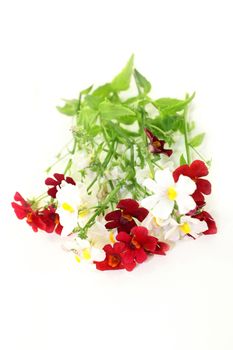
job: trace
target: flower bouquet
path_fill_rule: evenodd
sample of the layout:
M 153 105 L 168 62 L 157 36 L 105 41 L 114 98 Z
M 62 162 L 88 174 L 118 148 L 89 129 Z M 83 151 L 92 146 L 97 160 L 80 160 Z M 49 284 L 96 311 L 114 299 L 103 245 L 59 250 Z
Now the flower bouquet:
M 206 178 L 211 161 L 206 161 L 198 149 L 204 139 L 204 133 L 194 135 L 195 123 L 189 119 L 188 109 L 195 95 L 186 95 L 184 99 L 166 98 L 155 99 L 150 96 L 151 84 L 134 66 L 133 55 L 121 72 L 110 82 L 96 88 L 92 86 L 80 92 L 78 99 L 66 100 L 62 107 L 57 107 L 58 111 L 71 118 L 72 124 L 72 138 L 58 155 L 56 161 L 48 168 L 45 180 L 46 192 L 36 198 L 24 199 L 17 191 L 12 206 L 18 219 L 25 220 L 35 233 L 39 230 L 60 235 L 63 248 L 73 253 L 77 262 L 88 262 L 94 264 L 98 270 L 113 270 L 124 269 L 131 271 L 150 257 L 158 254 L 163 255 L 181 239 L 195 239 L 203 235 L 213 234 L 217 232 L 215 221 L 205 209 L 207 195 L 211 194 L 211 184 Z

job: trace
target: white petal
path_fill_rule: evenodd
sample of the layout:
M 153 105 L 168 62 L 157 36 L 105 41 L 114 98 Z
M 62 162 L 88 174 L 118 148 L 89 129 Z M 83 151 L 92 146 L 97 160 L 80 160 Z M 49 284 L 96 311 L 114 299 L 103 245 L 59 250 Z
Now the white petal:
M 101 249 L 96 248 L 92 247 L 91 252 L 91 257 L 93 261 L 103 261 L 105 259 L 106 253 Z
M 155 174 L 155 178 L 156 182 L 159 187 L 164 189 L 165 188 L 173 187 L 174 185 L 174 181 L 173 176 L 169 169 L 167 168 L 163 170 L 157 170 Z
M 141 205 L 147 209 L 149 210 L 151 209 L 157 204 L 158 200 L 158 196 L 156 195 L 153 195 L 149 196 L 145 198 L 141 201 Z
M 176 185 L 176 189 L 178 193 L 182 194 L 186 194 L 190 195 L 193 194 L 196 189 L 196 185 L 194 181 L 188 177 L 186 176 L 180 175 L 179 179 Z
M 150 191 L 156 193 L 158 189 L 158 186 L 154 180 L 147 178 L 149 179 L 147 179 L 143 182 L 143 186 L 144 186 Z
M 178 225 L 165 232 L 164 237 L 165 239 L 173 241 L 176 241 L 180 239 L 180 234 Z
M 206 222 L 204 221 L 199 220 L 194 218 L 195 222 L 194 221 L 191 225 L 191 235 L 194 234 L 198 234 L 202 233 L 208 229 L 208 226 Z
M 174 207 L 174 201 L 170 201 L 170 200 L 166 198 L 162 198 L 154 207 L 152 211 L 152 214 L 156 217 L 163 219 L 167 219 L 170 215 L 171 214 Z
M 90 247 L 90 243 L 89 241 L 85 239 L 80 239 L 82 238 L 78 237 L 74 240 L 76 240 L 77 244 L 81 249 L 85 249 Z
M 178 195 L 178 196 L 176 200 L 180 214 L 186 214 L 190 211 L 196 208 L 196 204 L 194 200 L 191 196 L 187 195 Z

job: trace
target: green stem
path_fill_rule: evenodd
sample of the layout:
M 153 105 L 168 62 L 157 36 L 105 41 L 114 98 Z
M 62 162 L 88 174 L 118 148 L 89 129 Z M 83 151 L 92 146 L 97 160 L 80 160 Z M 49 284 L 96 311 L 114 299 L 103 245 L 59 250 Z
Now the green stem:
M 188 164 L 192 163 L 191 162 L 191 158 L 189 146 L 188 133 L 188 105 L 187 105 L 184 110 L 184 137 L 185 145 L 187 160 Z M 190 96 L 186 95 L 186 99 Z
M 206 163 L 207 163 L 206 159 L 202 156 L 200 152 L 196 150 L 196 148 L 191 145 L 190 146 L 195 153 Z

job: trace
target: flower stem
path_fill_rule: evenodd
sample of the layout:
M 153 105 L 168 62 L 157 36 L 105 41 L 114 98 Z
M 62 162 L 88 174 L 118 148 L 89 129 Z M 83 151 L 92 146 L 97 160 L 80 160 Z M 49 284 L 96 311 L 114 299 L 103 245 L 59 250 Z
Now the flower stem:
M 185 145 L 187 160 L 188 164 L 192 163 L 191 162 L 191 158 L 189 146 L 188 133 L 188 105 L 187 105 L 184 110 L 184 137 Z M 186 95 L 186 100 L 189 97 L 187 93 Z

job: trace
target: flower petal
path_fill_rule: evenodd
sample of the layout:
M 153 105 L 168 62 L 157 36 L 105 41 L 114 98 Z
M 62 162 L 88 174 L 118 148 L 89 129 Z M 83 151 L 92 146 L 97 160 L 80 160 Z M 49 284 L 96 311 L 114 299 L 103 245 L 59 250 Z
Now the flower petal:
M 172 201 L 167 198 L 162 198 L 154 207 L 152 211 L 152 214 L 156 217 L 163 219 L 167 219 L 169 217 L 173 210 L 174 206 L 174 201 Z
M 199 160 L 194 160 L 190 166 L 191 174 L 193 178 L 196 177 L 202 177 L 207 176 L 209 172 L 207 167 L 205 163 L 203 161 Z
M 141 201 L 141 205 L 147 209 L 149 210 L 151 209 L 157 204 L 158 200 L 158 196 L 156 195 L 153 195 L 149 196 L 145 198 Z
M 208 180 L 204 179 L 199 179 L 196 181 L 197 189 L 197 190 L 205 194 L 205 195 L 209 195 L 211 192 L 211 184 Z
M 181 195 L 183 196 L 178 196 L 176 200 L 180 214 L 186 214 L 190 211 L 196 208 L 196 204 L 194 200 L 191 196 L 187 195 Z
M 125 243 L 129 243 L 130 242 L 132 237 L 127 233 L 122 231 L 118 233 L 116 237 L 117 240 Z
M 196 189 L 196 185 L 195 182 L 188 177 L 183 175 L 180 175 L 179 179 L 176 185 L 176 189 L 178 193 L 186 194 L 190 195 L 193 194 Z

